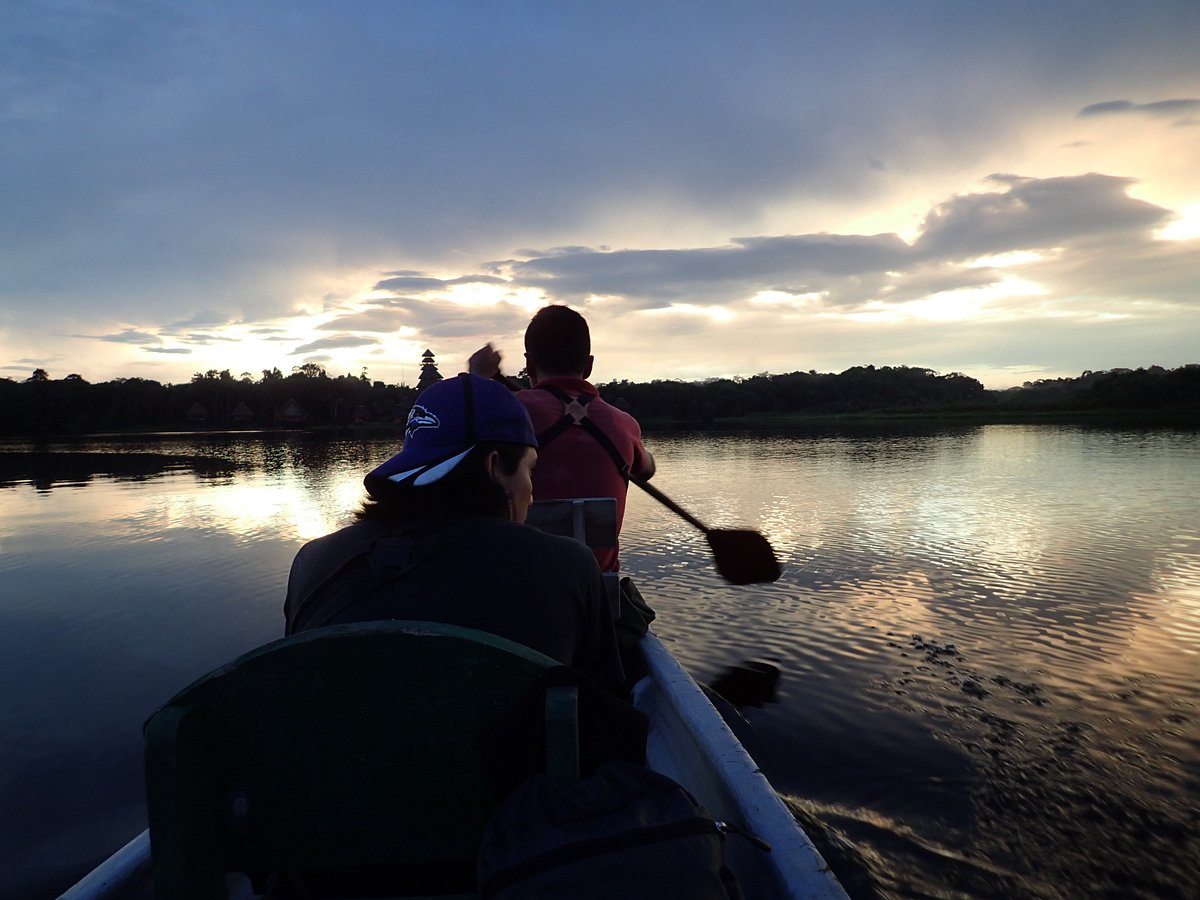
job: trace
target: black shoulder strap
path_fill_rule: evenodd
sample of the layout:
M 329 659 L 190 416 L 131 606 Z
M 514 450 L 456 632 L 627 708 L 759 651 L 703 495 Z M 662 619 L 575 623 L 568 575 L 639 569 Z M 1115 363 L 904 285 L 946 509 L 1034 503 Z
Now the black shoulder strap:
M 537 435 L 539 448 L 554 440 L 573 425 L 580 425 L 598 442 L 611 458 L 623 480 L 628 481 L 630 473 L 630 464 L 625 461 L 619 450 L 608 436 L 587 414 L 586 406 L 594 397 L 589 394 L 582 394 L 578 397 L 572 397 L 557 387 L 538 384 L 534 389 L 545 390 L 564 404 L 564 415 L 559 421 Z

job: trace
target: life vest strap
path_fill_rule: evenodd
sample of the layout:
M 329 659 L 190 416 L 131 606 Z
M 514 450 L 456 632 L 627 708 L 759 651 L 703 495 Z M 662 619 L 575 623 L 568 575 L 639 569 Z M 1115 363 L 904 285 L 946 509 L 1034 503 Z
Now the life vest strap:
M 628 483 L 630 475 L 630 463 L 625 460 L 616 446 L 606 433 L 587 415 L 587 406 L 594 396 L 587 394 L 573 397 L 556 387 L 548 385 L 536 385 L 535 389 L 544 390 L 551 394 L 563 404 L 565 414 L 559 421 L 537 435 L 539 448 L 554 440 L 571 427 L 577 425 L 583 427 L 605 450 L 613 462 L 623 480 Z

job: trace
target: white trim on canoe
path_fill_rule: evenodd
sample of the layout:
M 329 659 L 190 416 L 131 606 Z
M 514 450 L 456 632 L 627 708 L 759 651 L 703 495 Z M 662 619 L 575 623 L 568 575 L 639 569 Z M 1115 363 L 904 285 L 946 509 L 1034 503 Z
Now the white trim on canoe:
M 727 857 L 746 897 L 795 898 L 809 900 L 849 900 L 825 861 L 705 694 L 657 636 L 650 632 L 641 642 L 650 673 L 634 687 L 634 703 L 651 717 L 646 759 L 651 767 L 683 784 L 712 813 L 768 842 L 773 849 L 768 854 L 735 835 L 725 841 Z
M 151 879 L 151 863 L 149 829 L 139 834 L 60 896 L 58 900 L 125 900 L 141 889 L 149 891 Z

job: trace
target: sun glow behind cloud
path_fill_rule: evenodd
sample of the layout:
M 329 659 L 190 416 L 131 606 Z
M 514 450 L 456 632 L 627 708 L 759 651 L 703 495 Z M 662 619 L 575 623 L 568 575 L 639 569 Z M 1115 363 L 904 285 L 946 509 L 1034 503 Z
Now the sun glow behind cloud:
M 1170 223 L 1154 232 L 1154 237 L 1159 240 L 1170 241 L 1183 241 L 1200 239 L 1200 202 L 1187 205 L 1176 209 L 1176 218 Z
M 1006 268 L 1041 261 L 1047 257 L 1047 253 L 1036 251 L 1013 251 L 999 254 L 978 257 L 965 264 L 969 268 Z M 1061 252 L 1055 249 L 1054 253 Z
M 816 306 L 827 300 L 829 296 L 828 291 L 821 291 L 801 293 L 791 293 L 774 290 L 764 290 L 756 293 L 749 301 L 752 305 L 772 307 L 789 307 L 800 309 Z
M 657 317 L 664 316 L 678 316 L 706 318 L 714 323 L 725 323 L 731 321 L 735 318 L 735 313 L 720 305 L 703 305 L 687 303 L 672 303 L 668 307 L 656 309 L 644 310 L 645 315 Z
M 989 313 L 988 307 L 995 301 L 1014 298 L 1044 295 L 1048 293 L 1044 288 L 1030 281 L 1014 276 L 1005 276 L 1002 280 L 994 284 L 981 287 L 965 288 L 936 293 L 926 298 L 904 304 L 899 309 L 907 316 L 932 322 L 950 322 L 981 318 Z
M 531 314 L 549 302 L 544 290 L 530 288 L 515 288 L 505 284 L 498 284 L 474 282 L 462 284 L 453 284 L 439 292 L 442 299 L 459 306 L 477 309 L 491 308 L 503 303 L 513 305 Z

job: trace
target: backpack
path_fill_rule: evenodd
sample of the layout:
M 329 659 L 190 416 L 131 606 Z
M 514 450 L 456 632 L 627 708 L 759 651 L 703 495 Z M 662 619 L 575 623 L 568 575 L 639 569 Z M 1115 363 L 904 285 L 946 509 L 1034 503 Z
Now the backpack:
M 725 862 L 724 837 L 727 826 L 714 820 L 680 784 L 657 772 L 624 762 L 610 762 L 599 767 L 593 775 L 572 783 L 559 783 L 540 773 L 529 778 L 504 800 L 485 829 L 478 856 L 477 883 L 480 897 L 495 900 L 538 898 L 603 898 L 675 900 L 741 900 L 742 894 Z

